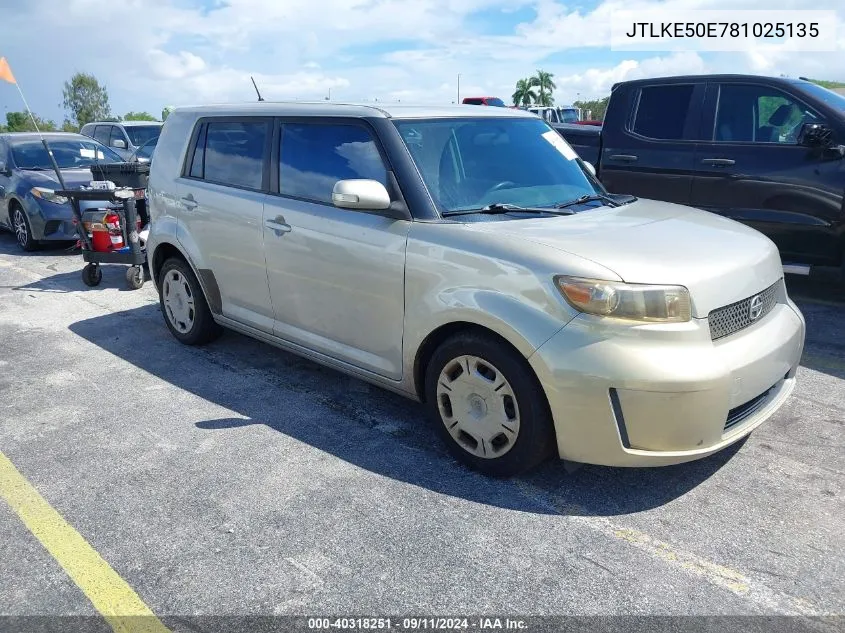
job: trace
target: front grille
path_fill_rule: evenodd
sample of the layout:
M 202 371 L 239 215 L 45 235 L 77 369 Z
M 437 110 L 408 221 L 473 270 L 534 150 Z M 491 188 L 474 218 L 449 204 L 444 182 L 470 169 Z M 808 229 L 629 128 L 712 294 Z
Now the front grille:
M 768 401 L 768 396 L 776 389 L 777 385 L 773 385 L 768 390 L 749 401 L 730 410 L 724 428 L 724 432 L 736 426 L 758 411 L 766 405 Z
M 777 304 L 777 297 L 780 280 L 758 294 L 729 305 L 715 309 L 708 314 L 708 321 L 712 340 L 716 340 L 733 334 L 764 318 Z M 752 319 L 751 309 L 753 300 L 755 304 L 755 318 Z M 755 301 L 759 297 L 760 303 Z

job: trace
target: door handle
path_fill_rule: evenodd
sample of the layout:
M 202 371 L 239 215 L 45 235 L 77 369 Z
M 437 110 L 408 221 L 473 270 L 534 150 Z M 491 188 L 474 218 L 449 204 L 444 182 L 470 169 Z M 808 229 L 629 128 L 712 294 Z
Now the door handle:
M 192 210 L 198 206 L 198 204 L 195 200 L 192 194 L 188 194 L 188 195 L 181 198 L 182 203 L 188 210 Z
M 708 158 L 701 161 L 703 164 L 708 165 L 720 167 L 732 166 L 735 164 L 735 160 L 722 158 Z
M 289 224 L 285 223 L 283 216 L 279 216 L 273 220 L 266 220 L 264 224 L 266 228 L 273 230 L 277 237 L 289 232 L 293 229 Z
M 608 157 L 611 160 L 615 160 L 627 162 L 635 162 L 638 160 L 638 156 L 634 155 L 622 154 L 615 154 Z

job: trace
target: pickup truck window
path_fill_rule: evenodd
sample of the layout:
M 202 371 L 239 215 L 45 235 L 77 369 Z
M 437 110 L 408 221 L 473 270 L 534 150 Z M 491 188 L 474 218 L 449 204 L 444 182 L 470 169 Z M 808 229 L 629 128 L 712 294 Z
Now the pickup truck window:
M 720 142 L 746 142 L 795 144 L 802 125 L 820 120 L 818 115 L 792 97 L 774 88 L 762 85 L 740 84 L 725 84 L 720 87 L 717 113 L 713 140 Z
M 285 124 L 281 140 L 279 174 L 280 194 L 331 204 L 334 185 L 341 179 L 373 179 L 387 186 L 387 170 L 371 133 L 363 125 L 307 123 L 303 124 Z
M 112 127 L 111 125 L 98 125 L 95 129 L 93 137 L 98 141 L 104 145 L 108 146 Z
M 644 137 L 661 140 L 684 140 L 684 130 L 691 104 L 691 100 L 694 90 L 694 85 L 688 84 L 682 85 L 667 85 L 644 87 L 640 90 L 639 100 L 636 108 L 632 131 Z
M 441 213 L 481 208 L 491 204 L 507 204 L 525 207 L 551 206 L 586 195 L 590 196 L 601 193 L 589 180 L 577 160 L 574 150 L 541 118 L 527 118 L 396 120 L 395 124 L 406 144 L 432 197 Z

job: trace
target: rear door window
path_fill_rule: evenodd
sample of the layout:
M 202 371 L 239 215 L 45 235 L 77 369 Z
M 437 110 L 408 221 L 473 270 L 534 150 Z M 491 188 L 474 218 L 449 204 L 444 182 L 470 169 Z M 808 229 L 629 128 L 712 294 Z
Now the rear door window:
M 661 85 L 641 88 L 639 99 L 632 128 L 633 132 L 644 137 L 661 140 L 682 140 L 686 138 L 685 129 L 691 106 L 695 85 Z
M 387 170 L 371 132 L 364 125 L 317 123 L 285 123 L 281 139 L 279 173 L 279 188 L 281 194 L 324 203 L 331 203 L 334 184 L 343 179 L 373 179 L 387 186 Z
M 270 126 L 268 121 L 208 121 L 198 138 L 189 174 L 193 177 L 221 184 L 252 189 L 261 189 L 263 185 L 265 155 Z

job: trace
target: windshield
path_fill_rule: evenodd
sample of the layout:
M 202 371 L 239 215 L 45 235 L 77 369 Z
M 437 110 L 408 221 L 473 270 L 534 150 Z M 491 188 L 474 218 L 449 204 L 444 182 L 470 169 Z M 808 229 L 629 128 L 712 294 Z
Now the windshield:
M 82 140 L 70 139 L 52 140 L 48 139 L 47 143 L 60 169 L 85 168 L 99 162 L 122 162 L 121 157 L 111 150 L 94 140 Z M 15 165 L 21 169 L 54 169 L 50 159 L 40 140 L 27 140 L 23 141 L 12 141 L 11 150 Z
M 575 109 L 561 109 L 562 121 L 566 123 L 571 123 L 579 121 L 578 111 Z
M 161 132 L 161 125 L 137 126 L 133 126 L 125 125 L 124 128 L 133 146 L 140 146 L 145 144 L 146 142 L 159 136 Z
M 832 107 L 841 111 L 845 112 L 845 96 L 832 91 L 817 84 L 807 82 L 800 85 L 801 90 Z
M 159 137 L 157 136 L 148 141 L 142 146 L 137 149 L 134 153 L 134 157 L 137 159 L 144 159 L 151 160 L 152 155 L 155 149 Z
M 487 98 L 486 101 L 488 106 L 502 107 L 506 107 L 506 105 L 501 99 L 497 98 Z
M 442 213 L 478 209 L 494 203 L 512 204 L 525 207 L 550 206 L 584 196 L 606 193 L 597 182 L 588 178 L 576 159 L 577 155 L 556 131 L 543 121 L 533 118 L 467 118 L 394 121 L 410 152 L 433 199 Z

